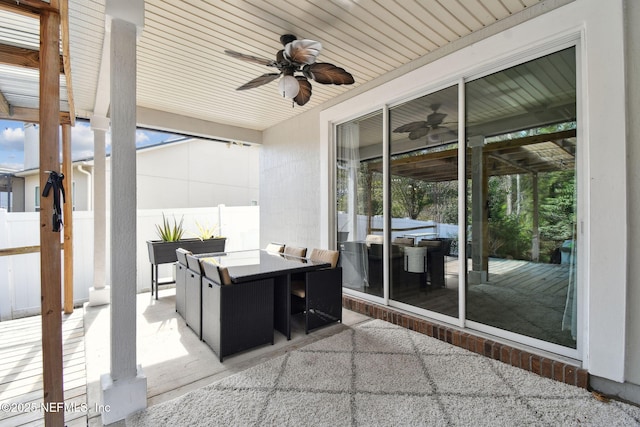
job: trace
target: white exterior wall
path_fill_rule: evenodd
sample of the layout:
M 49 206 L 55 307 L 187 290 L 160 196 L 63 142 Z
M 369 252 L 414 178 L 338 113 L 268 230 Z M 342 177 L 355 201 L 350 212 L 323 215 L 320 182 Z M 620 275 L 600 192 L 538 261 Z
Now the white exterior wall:
M 92 185 L 90 177 L 78 171 L 77 166 L 73 167 L 73 178 L 72 182 L 75 182 L 75 196 L 73 202 L 75 211 L 84 211 L 89 210 L 90 204 L 89 197 L 91 197 L 88 188 Z M 24 179 L 24 184 L 25 212 L 35 212 L 35 201 L 36 187 L 40 186 L 38 171 L 28 174 L 20 174 Z M 65 194 L 70 194 L 71 190 L 68 177 L 64 178 L 63 183 L 65 190 Z M 52 195 L 47 198 L 40 197 L 41 203 L 52 203 Z M 93 168 L 90 166 L 83 166 L 83 169 L 91 173 Z M 41 195 L 43 189 L 41 187 L 39 191 Z
M 627 354 L 625 375 L 628 381 L 640 385 L 640 309 L 640 263 L 632 261 L 640 259 L 640 220 L 638 216 L 640 209 L 640 156 L 640 121 L 636 119 L 640 114 L 640 3 L 636 0 L 625 0 L 625 10 L 627 35 L 625 40 L 627 60 L 626 72 L 627 84 L 627 116 L 628 129 L 627 152 L 628 192 L 629 229 L 627 237 L 629 268 L 627 300 L 627 311 L 628 317 L 626 354 Z
M 137 151 L 137 200 L 139 209 L 153 209 L 199 207 L 211 207 L 223 204 L 227 206 L 249 206 L 257 204 L 259 197 L 259 159 L 261 147 L 257 145 L 239 145 L 196 139 L 183 141 Z M 74 207 L 76 211 L 92 210 L 93 167 L 89 164 L 81 167 L 90 174 L 83 173 L 74 165 L 73 181 L 75 185 Z M 31 173 L 23 173 L 25 190 L 25 212 L 35 212 L 35 189 L 39 184 L 38 171 Z M 110 156 L 106 160 L 106 176 L 110 177 Z M 110 180 L 106 179 L 106 194 L 110 194 Z M 69 193 L 68 180 L 65 176 L 65 191 Z M 107 197 L 107 211 L 111 204 Z
M 260 161 L 260 182 L 261 228 L 261 248 L 271 241 L 309 248 L 322 248 L 319 231 L 320 223 L 320 205 L 323 195 L 318 184 L 320 180 L 320 165 L 318 160 L 320 156 L 318 113 L 312 110 L 265 131 L 263 135 L 264 144 Z
M 628 315 L 625 307 L 638 307 L 640 303 L 636 284 L 639 276 L 628 276 L 626 247 L 619 237 L 628 235 L 627 192 L 637 194 L 638 188 L 630 189 L 627 174 L 627 138 L 625 68 L 623 25 L 623 1 L 578 0 L 470 45 L 382 84 L 323 111 L 319 116 L 308 113 L 269 129 L 263 135 L 263 158 L 261 162 L 261 245 L 273 240 L 304 245 L 329 245 L 333 238 L 332 157 L 331 123 L 353 118 L 415 93 L 446 84 L 455 84 L 459 78 L 508 66 L 549 53 L 574 40 L 578 42 L 578 72 L 579 92 L 578 109 L 579 215 L 580 221 L 578 253 L 582 254 L 579 275 L 579 324 L 581 331 L 578 356 L 591 374 L 619 382 L 640 383 L 639 314 Z M 640 232 L 636 223 L 634 236 L 628 237 L 638 253 Z M 276 191 L 277 183 L 287 181 L 288 192 Z M 628 306 L 627 295 L 635 300 Z M 637 166 L 639 157 L 629 161 Z M 619 244 L 612 243 L 614 235 Z
M 205 207 L 223 204 L 227 206 L 249 206 L 258 202 L 258 183 L 260 146 L 246 146 L 196 139 L 174 143 L 154 148 L 139 150 L 137 156 L 138 209 L 196 207 Z M 110 169 L 110 161 L 106 167 Z

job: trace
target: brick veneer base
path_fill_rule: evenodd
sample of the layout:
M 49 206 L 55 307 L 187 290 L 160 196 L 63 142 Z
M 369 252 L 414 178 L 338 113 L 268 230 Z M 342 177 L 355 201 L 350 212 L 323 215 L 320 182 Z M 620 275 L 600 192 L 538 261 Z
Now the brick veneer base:
M 380 305 L 343 294 L 343 307 L 352 311 L 389 322 L 446 342 L 451 344 L 537 374 L 541 376 L 583 388 L 588 388 L 589 378 L 588 371 L 579 367 L 531 353 L 516 348 L 474 335 L 470 333 L 434 323 L 422 318 L 405 313 L 397 311 L 390 307 Z

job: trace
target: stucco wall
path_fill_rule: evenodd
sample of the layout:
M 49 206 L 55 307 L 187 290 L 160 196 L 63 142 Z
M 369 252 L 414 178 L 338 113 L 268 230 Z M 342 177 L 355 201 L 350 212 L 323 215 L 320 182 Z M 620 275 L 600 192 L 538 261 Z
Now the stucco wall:
M 320 164 L 319 117 L 317 111 L 312 110 L 266 130 L 263 134 L 262 154 L 260 160 L 260 197 L 261 213 L 260 217 L 261 237 L 261 247 L 272 241 L 309 248 L 320 247 L 320 200 L 322 196 L 319 185 L 320 179 Z M 281 108 L 291 108 L 284 100 Z

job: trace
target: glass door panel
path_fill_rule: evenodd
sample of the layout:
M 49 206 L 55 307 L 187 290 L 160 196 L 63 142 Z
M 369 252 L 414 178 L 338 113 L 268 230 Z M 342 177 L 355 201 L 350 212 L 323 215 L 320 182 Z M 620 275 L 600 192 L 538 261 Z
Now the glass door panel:
M 382 173 L 383 135 L 382 110 L 337 126 L 336 168 L 337 240 L 340 253 L 340 263 L 343 269 L 343 287 L 383 297 L 383 228 L 384 224 L 383 207 L 383 177 Z
M 389 110 L 390 132 L 390 201 L 391 211 L 390 292 L 391 299 L 414 306 L 458 318 L 458 292 L 459 286 L 457 249 L 458 245 L 458 93 L 456 85 L 394 107 Z
M 467 253 L 468 259 L 467 319 L 519 334 L 576 349 L 576 324 L 577 312 L 576 289 L 576 204 L 576 71 L 575 48 L 569 48 L 470 82 L 466 84 L 467 184 L 468 197 L 467 216 Z

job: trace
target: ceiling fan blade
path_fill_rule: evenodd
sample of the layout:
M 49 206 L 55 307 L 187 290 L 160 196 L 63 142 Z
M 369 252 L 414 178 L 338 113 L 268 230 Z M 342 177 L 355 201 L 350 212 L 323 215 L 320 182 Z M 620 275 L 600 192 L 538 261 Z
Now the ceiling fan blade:
M 297 95 L 293 99 L 298 105 L 302 106 L 306 104 L 310 99 L 312 92 L 312 87 L 309 81 L 303 76 L 295 76 L 299 84 L 299 91 Z
M 304 66 L 302 71 L 307 77 L 311 78 L 317 82 L 323 84 L 349 85 L 354 83 L 354 80 L 353 76 L 342 68 L 329 63 L 315 63 L 313 64 Z
M 429 128 L 427 127 L 425 128 L 420 128 L 413 131 L 409 134 L 409 139 L 411 140 L 415 140 L 420 138 L 423 137 L 429 133 Z
M 279 77 L 281 73 L 268 73 L 260 76 L 252 80 L 237 88 L 236 90 L 243 90 L 255 88 L 271 82 Z
M 254 63 L 261 65 L 270 66 L 275 66 L 276 62 L 272 60 L 241 53 L 230 50 L 223 51 L 228 55 L 238 59 Z
M 312 64 L 314 63 L 322 48 L 321 43 L 316 41 L 304 39 L 305 40 L 295 40 L 289 43 L 285 47 L 285 57 L 295 64 L 303 65 L 304 64 Z
M 417 122 L 413 122 L 400 126 L 393 130 L 393 132 L 397 133 L 401 133 L 417 131 L 417 130 L 425 128 L 425 130 L 429 126 L 427 122 L 425 121 L 415 121 Z
M 447 115 L 446 113 L 439 113 L 434 111 L 434 112 L 428 115 L 427 118 L 427 122 L 429 126 L 436 126 L 441 124 L 444 119 Z

